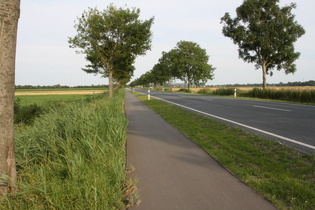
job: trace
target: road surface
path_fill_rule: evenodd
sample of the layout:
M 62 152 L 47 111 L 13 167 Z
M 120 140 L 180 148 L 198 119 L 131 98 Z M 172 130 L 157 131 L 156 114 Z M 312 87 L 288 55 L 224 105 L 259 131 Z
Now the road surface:
M 229 124 L 233 126 L 237 126 L 264 138 L 281 142 L 298 150 L 308 154 L 315 154 L 315 106 L 302 105 L 294 104 L 241 99 L 188 94 L 154 91 L 150 92 L 151 97 L 157 97 L 157 98 L 173 104 L 190 110 Z M 147 90 L 135 90 L 146 94 L 147 94 Z

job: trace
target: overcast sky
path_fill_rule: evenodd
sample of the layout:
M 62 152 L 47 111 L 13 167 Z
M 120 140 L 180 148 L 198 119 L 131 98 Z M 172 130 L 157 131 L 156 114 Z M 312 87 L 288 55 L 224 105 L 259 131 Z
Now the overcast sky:
M 195 42 L 205 49 L 210 58 L 208 63 L 216 67 L 214 80 L 208 81 L 209 85 L 262 83 L 262 75 L 261 70 L 255 70 L 254 64 L 249 64 L 238 58 L 237 46 L 234 45 L 232 40 L 222 35 L 222 25 L 219 20 L 227 11 L 235 18 L 235 9 L 242 4 L 243 0 L 117 0 L 113 1 L 101 0 L 21 0 L 21 14 L 19 22 L 16 68 L 16 85 L 54 85 L 58 84 L 70 86 L 108 84 L 108 79 L 98 75 L 88 74 L 80 70 L 87 64 L 83 55 L 76 54 L 74 49 L 69 48 L 68 37 L 73 37 L 76 33 L 73 22 L 89 7 L 96 7 L 101 11 L 113 2 L 116 7 L 135 7 L 141 10 L 141 20 L 154 17 L 152 48 L 145 56 L 138 57 L 135 64 L 136 69 L 132 80 L 136 79 L 147 71 L 151 70 L 161 56 L 162 51 L 168 51 L 175 47 L 178 41 L 182 40 Z M 294 74 L 287 75 L 282 71 L 275 71 L 272 77 L 268 76 L 267 83 L 272 83 L 315 80 L 314 66 L 315 62 L 315 15 L 314 11 L 315 1 L 309 0 L 297 1 L 297 9 L 293 10 L 297 21 L 306 29 L 306 34 L 295 43 L 295 50 L 302 53 L 296 64 L 298 71 Z M 280 0 L 281 6 L 289 4 L 291 0 Z

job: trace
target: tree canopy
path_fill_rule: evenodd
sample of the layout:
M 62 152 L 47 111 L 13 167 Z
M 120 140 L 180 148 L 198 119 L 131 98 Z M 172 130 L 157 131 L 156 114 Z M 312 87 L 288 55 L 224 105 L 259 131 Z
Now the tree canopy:
M 113 79 L 119 82 L 127 83 L 133 74 L 134 69 L 133 64 L 138 55 L 144 55 L 147 50 L 150 50 L 151 46 L 151 39 L 152 35 L 151 28 L 154 18 L 147 20 L 139 20 L 140 13 L 140 9 L 133 8 L 131 9 L 117 8 L 112 4 L 102 11 L 90 8 L 82 14 L 83 15 L 76 20 L 78 21 L 75 27 L 77 31 L 77 35 L 69 39 L 70 48 L 81 48 L 80 53 L 86 54 L 86 59 L 89 63 L 83 70 L 89 73 L 101 74 L 104 77 L 109 77 L 109 94 L 112 95 L 113 91 Z
M 213 79 L 213 71 L 216 69 L 211 66 L 213 65 L 208 64 L 209 57 L 206 53 L 206 50 L 201 48 L 197 43 L 186 41 L 180 41 L 174 49 L 174 55 L 172 58 L 172 62 L 175 68 L 175 76 L 183 81 L 188 84 L 188 90 L 192 84 L 198 85 L 202 82 L 205 83 L 209 79 Z
M 280 0 L 245 0 L 242 5 L 236 9 L 236 16 L 233 20 L 228 12 L 221 18 L 221 22 L 224 24 L 222 32 L 225 36 L 231 38 L 239 48 L 239 57 L 243 59 L 246 62 L 255 63 L 256 69 L 262 68 L 263 76 L 263 87 L 266 87 L 266 75 L 270 74 L 272 77 L 272 70 L 275 69 L 279 70 L 283 69 L 286 74 L 294 73 L 296 70 L 295 60 L 299 58 L 300 53 L 294 51 L 294 42 L 305 33 L 304 29 L 294 20 L 295 16 L 291 13 L 292 9 L 296 8 L 296 4 L 292 3 L 289 5 L 281 8 L 278 4 Z
M 213 71 L 216 69 L 212 67 L 212 65 L 208 64 L 209 57 L 206 53 L 206 50 L 201 48 L 197 43 L 186 41 L 181 41 L 177 43 L 176 47 L 168 52 L 162 52 L 162 56 L 152 70 L 141 76 L 141 77 L 130 84 L 131 86 L 142 85 L 146 85 L 150 83 L 158 84 L 156 83 L 162 84 L 169 80 L 171 81 L 174 78 L 178 78 L 182 80 L 188 84 L 188 90 L 191 85 L 198 85 L 203 82 L 204 83 L 209 79 L 213 79 Z

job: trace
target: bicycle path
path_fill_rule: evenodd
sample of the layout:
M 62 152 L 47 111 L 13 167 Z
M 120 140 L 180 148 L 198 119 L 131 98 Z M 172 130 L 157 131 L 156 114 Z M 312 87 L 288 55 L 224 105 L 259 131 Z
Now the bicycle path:
M 128 91 L 126 91 L 125 107 L 127 117 L 129 121 L 127 136 L 127 163 L 136 170 L 130 174 L 131 178 L 138 180 L 138 186 L 140 194 L 140 205 L 128 209 L 143 210 L 200 209 L 209 209 L 214 210 L 231 209 L 235 210 L 240 209 L 244 210 L 275 209 L 275 207 L 226 170 L 197 145 L 173 127 Z

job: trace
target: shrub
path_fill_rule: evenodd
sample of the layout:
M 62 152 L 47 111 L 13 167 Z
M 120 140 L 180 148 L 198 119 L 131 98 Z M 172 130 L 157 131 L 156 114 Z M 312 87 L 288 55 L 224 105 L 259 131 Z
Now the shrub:
M 191 93 L 193 92 L 189 89 L 186 89 L 182 88 L 177 91 L 178 92 L 183 92 L 187 93 Z
M 205 89 L 201 89 L 196 93 L 203 94 L 211 94 L 212 92 L 213 91 L 203 88 Z
M 24 123 L 28 125 L 32 124 L 32 123 L 36 117 L 38 117 L 45 112 L 44 108 L 41 107 L 36 104 L 28 105 L 30 106 L 21 106 L 21 100 L 20 98 L 16 98 L 14 102 L 14 123 L 18 124 L 19 123 Z
M 215 95 L 226 96 L 234 95 L 234 93 L 235 89 L 233 88 L 219 88 L 215 90 L 211 93 Z

